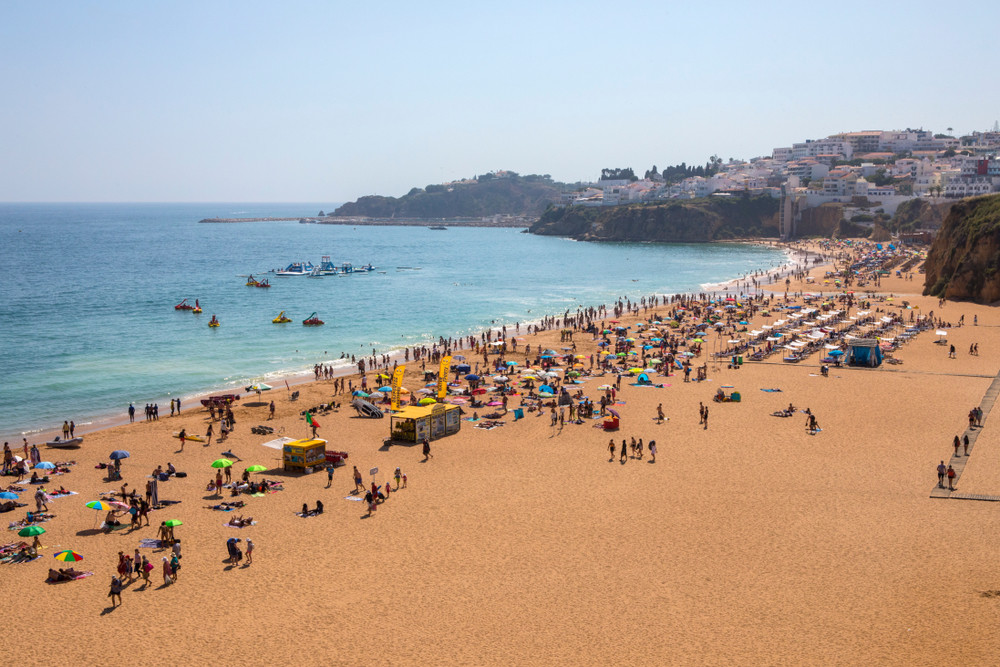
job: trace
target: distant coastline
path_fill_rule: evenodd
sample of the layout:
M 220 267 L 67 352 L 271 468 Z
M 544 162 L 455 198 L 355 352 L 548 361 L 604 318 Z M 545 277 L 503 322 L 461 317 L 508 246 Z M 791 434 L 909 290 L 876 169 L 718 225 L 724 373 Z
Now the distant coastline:
M 360 216 L 326 216 L 324 217 L 299 217 L 207 218 L 197 221 L 201 223 L 231 223 L 297 221 L 303 224 L 323 224 L 361 226 L 423 226 L 458 227 L 483 227 L 514 228 L 527 227 L 538 221 L 536 216 L 498 216 L 486 218 L 467 217 L 451 218 L 383 218 Z

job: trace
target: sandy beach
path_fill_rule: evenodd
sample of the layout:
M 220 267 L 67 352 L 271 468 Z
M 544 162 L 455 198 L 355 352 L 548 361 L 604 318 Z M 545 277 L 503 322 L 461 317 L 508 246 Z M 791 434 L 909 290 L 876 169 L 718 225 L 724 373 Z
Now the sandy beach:
M 966 432 L 968 409 L 979 405 L 1000 369 L 1000 317 L 995 308 L 920 297 L 922 274 L 911 281 L 887 276 L 875 290 L 895 298 L 873 306 L 898 312 L 902 300 L 954 323 L 946 338 L 958 350 L 953 360 L 930 328 L 893 353 L 904 363 L 872 369 L 834 368 L 823 378 L 818 353 L 794 365 L 779 355 L 735 369 L 708 360 L 708 381 L 685 383 L 682 374 L 654 378 L 663 388 L 633 387 L 626 378 L 618 395 L 621 430 L 608 434 L 593 420 L 557 428 L 537 412 L 489 431 L 463 420 L 461 433 L 431 442 L 433 458 L 424 462 L 420 446 L 384 445 L 390 421 L 358 417 L 348 406 L 316 418 L 329 448 L 350 453 L 328 489 L 326 472 L 300 476 L 281 472 L 280 452 L 260 446 L 268 437 L 251 434 L 250 426 L 264 423 L 292 438 L 310 435 L 300 411 L 331 399 L 332 380 L 301 384 L 296 402 L 283 387 L 236 403 L 237 428 L 225 443 L 179 445 L 172 432 L 205 433 L 209 413 L 186 404 L 182 415 L 145 423 L 138 405 L 137 422 L 87 434 L 81 450 L 40 449 L 43 461 L 76 461 L 71 473 L 51 478 L 48 490 L 61 485 L 79 494 L 50 501 L 39 560 L 0 565 L 8 626 L 37 630 L 56 642 L 6 643 L 20 665 L 97 661 L 141 665 L 223 658 L 271 664 L 389 662 L 397 664 L 699 664 L 722 665 L 855 664 L 928 665 L 947 659 L 970 665 L 994 664 L 1000 641 L 996 627 L 1000 578 L 994 565 L 999 521 L 996 503 L 933 497 L 937 464 L 951 461 L 953 437 Z M 94 532 L 96 515 L 84 504 L 119 486 L 96 467 L 113 450 L 128 450 L 123 479 L 141 492 L 152 469 L 169 462 L 188 476 L 159 484 L 159 497 L 181 502 L 150 513 L 151 528 Z M 156 566 L 150 586 L 128 584 L 116 609 L 107 597 L 119 550 L 129 554 L 166 519 L 181 519 L 182 567 L 176 584 L 161 587 L 159 561 L 168 551 L 140 549 Z M 209 465 L 228 449 L 238 455 L 234 479 L 251 463 L 269 468 L 258 476 L 283 481 L 284 489 L 261 497 L 240 496 L 257 525 L 240 529 L 224 526 L 230 514 L 206 508 L 229 498 L 205 490 L 215 471 Z M 957 481 L 958 494 L 1000 495 L 1000 439 L 988 413 Z M 382 484 L 399 465 L 408 481 L 368 518 L 364 503 L 350 500 L 352 465 Z M 61 548 L 85 555 L 75 567 L 95 575 L 63 584 L 44 583 Z M 658 456 L 609 460 L 608 439 L 656 440 Z M 254 540 L 253 564 L 226 564 L 229 537 Z M 809 435 L 802 412 L 785 420 L 771 415 L 791 403 L 812 409 L 823 431 Z M 819 267 L 813 283 L 793 282 L 788 290 L 839 294 Z M 520 337 L 534 349 L 563 347 L 558 329 Z M 743 394 L 741 403 L 711 402 L 721 385 L 732 385 Z M 597 354 L 596 338 L 578 332 L 573 336 L 580 354 Z M 418 364 L 409 363 L 404 384 L 414 390 L 424 383 Z M 595 401 L 608 377 L 587 379 L 582 390 Z M 33 508 L 32 489 L 20 495 L 30 506 L 0 516 L 7 524 Z M 301 519 L 294 512 L 321 499 L 324 514 Z M 699 424 L 699 402 L 710 406 L 709 428 Z M 274 399 L 277 415 L 269 422 L 267 401 Z M 653 311 L 620 319 L 631 325 Z M 654 420 L 660 402 L 669 420 Z M 749 329 L 776 319 L 756 317 Z M 3 544 L 20 540 L 11 530 Z

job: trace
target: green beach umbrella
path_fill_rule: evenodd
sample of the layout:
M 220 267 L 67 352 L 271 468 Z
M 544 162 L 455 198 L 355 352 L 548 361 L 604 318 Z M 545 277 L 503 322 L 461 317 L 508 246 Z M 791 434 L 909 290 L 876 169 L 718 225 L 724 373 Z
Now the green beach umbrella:
M 232 461 L 225 459 L 219 459 L 211 462 L 211 467 L 216 468 L 227 468 L 232 466 Z
M 66 562 L 75 562 L 79 561 L 83 559 L 82 555 L 74 551 L 70 550 L 65 550 L 54 554 L 54 558 L 61 561 Z
M 35 536 L 43 534 L 46 532 L 45 529 L 40 526 L 36 525 L 32 525 L 21 529 L 18 533 L 19 536 L 26 537 Z
M 245 469 L 249 472 L 259 472 L 266 471 L 268 467 L 261 465 L 251 465 Z
M 176 519 L 172 519 L 164 522 L 164 525 L 168 527 L 173 527 L 183 525 L 183 521 Z
M 91 502 L 86 503 L 86 507 L 97 510 L 104 511 L 108 511 L 114 508 L 107 503 L 99 500 L 89 501 Z
M 437 402 L 435 399 L 428 397 L 424 397 L 426 398 L 420 399 L 419 404 L 422 405 L 426 405 L 433 404 Z

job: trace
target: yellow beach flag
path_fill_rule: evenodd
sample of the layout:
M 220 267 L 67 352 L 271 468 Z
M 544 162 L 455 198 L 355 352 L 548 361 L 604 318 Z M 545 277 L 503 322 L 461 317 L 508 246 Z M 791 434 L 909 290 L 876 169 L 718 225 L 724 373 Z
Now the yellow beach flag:
M 403 366 L 398 366 L 393 372 L 391 384 L 391 409 L 395 411 L 399 409 L 400 390 L 401 390 L 405 369 L 405 365 Z
M 450 355 L 442 357 L 439 370 L 438 379 L 438 395 L 437 397 L 439 401 L 443 400 L 446 396 L 448 379 L 452 357 Z

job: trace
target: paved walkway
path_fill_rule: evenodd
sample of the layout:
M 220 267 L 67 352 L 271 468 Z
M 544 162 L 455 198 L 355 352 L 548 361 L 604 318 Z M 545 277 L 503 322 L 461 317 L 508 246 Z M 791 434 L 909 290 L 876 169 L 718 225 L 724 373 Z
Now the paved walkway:
M 948 462 L 954 469 L 956 473 L 954 483 L 956 487 L 966 465 L 973 452 L 977 438 L 984 426 L 965 429 L 965 434 L 969 439 L 968 457 L 963 455 L 964 449 L 961 445 L 959 449 L 959 456 L 952 455 Z M 935 484 L 930 494 L 930 498 L 943 498 L 991 501 L 1000 501 L 1000 496 L 979 494 L 964 494 L 958 491 L 951 491 L 946 487 L 942 489 Z M 984 425 L 1000 393 L 1000 373 L 998 373 L 984 395 L 979 407 L 982 411 Z

